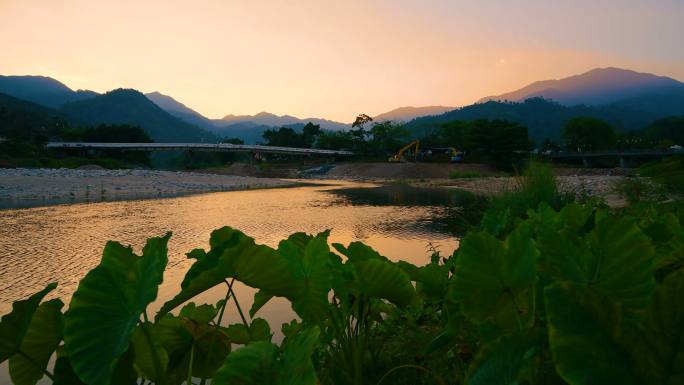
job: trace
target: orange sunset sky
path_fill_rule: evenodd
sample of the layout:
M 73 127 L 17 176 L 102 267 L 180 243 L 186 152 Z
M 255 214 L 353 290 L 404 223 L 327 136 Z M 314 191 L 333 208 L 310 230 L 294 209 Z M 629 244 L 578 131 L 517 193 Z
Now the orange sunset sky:
M 0 75 L 44 75 L 53 77 L 76 89 L 89 89 L 101 92 L 120 87 L 166 93 L 212 119 L 229 114 L 252 114 L 262 111 L 306 117 L 323 117 L 349 123 L 358 113 L 378 114 L 400 106 L 444 105 L 457 106 L 471 103 L 484 96 L 510 91 L 536 80 L 569 76 L 597 67 L 613 66 L 684 79 L 684 0 L 583 0 L 471 1 L 447 0 L 343 1 L 313 0 L 192 1 L 0 0 Z

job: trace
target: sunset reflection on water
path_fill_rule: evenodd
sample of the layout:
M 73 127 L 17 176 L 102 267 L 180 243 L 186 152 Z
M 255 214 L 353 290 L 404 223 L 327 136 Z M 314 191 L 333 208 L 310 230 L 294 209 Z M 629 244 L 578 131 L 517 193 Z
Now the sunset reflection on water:
M 401 259 L 420 264 L 428 260 L 427 246 L 431 243 L 444 253 L 451 253 L 457 245 L 457 239 L 441 230 L 431 220 L 442 208 L 429 205 L 415 206 L 409 201 L 396 202 L 379 200 L 373 185 L 343 182 L 330 186 L 321 186 L 214 193 L 166 199 L 76 204 L 0 211 L 0 313 L 7 313 L 11 307 L 11 302 L 28 296 L 44 287 L 47 283 L 57 281 L 59 285 L 53 296 L 62 297 L 67 302 L 82 277 L 99 262 L 102 248 L 107 240 L 116 240 L 126 245 L 131 244 L 138 253 L 147 238 L 172 231 L 173 235 L 169 242 L 169 262 L 157 300 L 150 310 L 155 311 L 178 290 L 185 273 L 192 262 L 184 254 L 196 247 L 207 247 L 211 231 L 222 226 L 232 226 L 255 238 L 256 242 L 276 247 L 279 241 L 298 230 L 313 234 L 332 228 L 330 242 L 348 243 L 357 240 L 365 242 L 390 259 Z M 291 319 L 293 314 L 285 300 L 274 300 L 260 311 L 259 315 L 278 325 Z M 195 298 L 197 302 L 215 302 L 223 297 L 226 288 L 218 287 Z M 254 289 L 240 285 L 236 290 L 243 309 L 251 306 Z M 341 189 L 353 189 L 358 196 L 361 186 L 373 191 L 371 203 L 343 194 Z M 237 322 L 240 317 L 232 312 L 226 316 L 228 322 Z

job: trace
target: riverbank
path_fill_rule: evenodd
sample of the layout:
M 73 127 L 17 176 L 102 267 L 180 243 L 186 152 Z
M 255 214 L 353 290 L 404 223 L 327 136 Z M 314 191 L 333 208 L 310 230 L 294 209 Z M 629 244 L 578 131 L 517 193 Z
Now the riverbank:
M 580 196 L 597 197 L 602 199 L 609 205 L 613 207 L 622 207 L 627 203 L 617 190 L 617 185 L 627 177 L 611 175 L 561 175 L 556 176 L 559 192 L 570 193 Z M 459 179 L 440 179 L 411 181 L 406 182 L 416 187 L 434 187 L 455 188 L 471 192 L 480 195 L 498 195 L 515 189 L 519 181 L 513 177 L 487 177 L 485 178 Z
M 184 172 L 145 170 L 121 170 L 51 169 L 35 169 L 17 168 L 15 169 L 0 169 L 0 208 L 29 207 L 65 203 L 159 198 L 212 192 L 283 187 L 287 187 L 301 184 L 299 182 L 270 178 L 212 174 L 195 172 Z

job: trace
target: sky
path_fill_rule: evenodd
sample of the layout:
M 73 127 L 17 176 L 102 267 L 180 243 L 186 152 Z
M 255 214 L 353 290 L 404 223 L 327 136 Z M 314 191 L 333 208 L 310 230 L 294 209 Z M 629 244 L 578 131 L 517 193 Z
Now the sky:
M 0 0 L 0 75 L 50 75 L 74 89 L 87 89 L 102 92 L 117 88 L 134 88 L 144 92 L 160 91 L 213 119 L 229 114 L 253 114 L 264 111 L 301 117 L 321 117 L 350 123 L 360 113 L 376 115 L 401 106 L 465 106 L 485 96 L 509 92 L 537 80 L 561 78 L 599 67 L 619 67 L 684 79 L 684 0 L 251 0 L 195 1 Z

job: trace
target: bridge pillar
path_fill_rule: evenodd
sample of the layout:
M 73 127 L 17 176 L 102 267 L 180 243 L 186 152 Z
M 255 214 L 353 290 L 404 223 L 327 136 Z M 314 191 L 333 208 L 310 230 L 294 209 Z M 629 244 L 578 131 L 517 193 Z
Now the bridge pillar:
M 587 157 L 583 157 L 582 159 L 582 163 L 584 167 L 590 167 L 590 163 L 588 158 Z
M 619 162 L 620 169 L 621 168 L 627 168 L 628 166 L 628 162 L 626 158 L 624 157 L 620 157 Z

